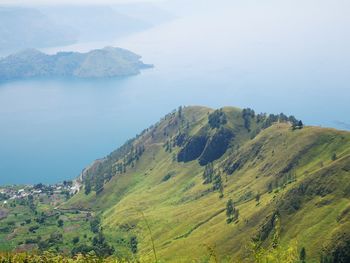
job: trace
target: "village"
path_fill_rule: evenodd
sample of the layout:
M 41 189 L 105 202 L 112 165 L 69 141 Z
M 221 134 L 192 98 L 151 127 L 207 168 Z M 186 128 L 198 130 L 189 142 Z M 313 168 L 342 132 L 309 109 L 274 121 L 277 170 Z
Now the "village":
M 25 199 L 29 197 L 46 197 L 58 195 L 64 195 L 68 198 L 79 192 L 81 185 L 76 181 L 64 181 L 64 182 L 51 185 L 46 185 L 41 183 L 33 185 L 22 185 L 20 186 L 16 185 L 12 185 L 0 187 L 0 201 L 3 206 L 8 204 L 12 200 L 16 200 Z

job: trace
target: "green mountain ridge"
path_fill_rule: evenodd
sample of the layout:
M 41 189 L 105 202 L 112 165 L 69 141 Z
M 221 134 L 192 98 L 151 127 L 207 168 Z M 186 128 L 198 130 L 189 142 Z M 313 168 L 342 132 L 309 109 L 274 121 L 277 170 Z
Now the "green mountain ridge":
M 161 262 L 304 262 L 340 262 L 349 262 L 350 255 L 350 132 L 333 129 L 305 126 L 293 116 L 257 114 L 252 110 L 226 107 L 217 110 L 198 106 L 178 108 L 104 158 L 97 160 L 84 170 L 75 183 L 81 186 L 81 190 L 67 201 L 58 204 L 55 211 L 67 227 L 59 230 L 44 226 L 39 229 L 47 249 L 56 247 L 50 243 L 53 233 L 62 233 L 63 243 L 56 249 L 66 254 L 72 234 L 67 229 L 80 227 L 81 231 L 73 233 L 81 238 L 73 248 L 74 253 L 90 251 L 95 245 L 95 252 L 105 251 L 110 254 L 110 248 L 105 241 L 114 247 L 114 256 L 132 261 L 137 257 L 142 262 L 155 262 L 154 256 Z M 101 226 L 96 238 L 88 229 L 88 224 Z M 70 211 L 81 211 L 80 214 L 62 214 Z M 51 209 L 41 205 L 46 214 Z
M 277 115 L 256 114 L 250 109 L 243 110 L 228 107 L 217 110 L 201 107 L 186 107 L 173 112 L 110 155 L 83 172 L 81 177 L 84 184 L 92 185 L 93 191 L 87 195 L 82 191 L 71 199 L 67 205 L 77 208 L 88 208 L 99 212 L 104 230 L 110 241 L 120 236 L 136 235 L 139 239 L 140 253 L 147 254 L 150 250 L 150 238 L 140 211 L 146 216 L 155 240 L 155 246 L 161 259 L 167 262 L 206 260 L 209 248 L 213 248 L 221 260 L 241 259 L 253 261 L 251 248 L 254 244 L 269 251 L 274 245 L 274 238 L 278 233 L 281 246 L 286 247 L 305 248 L 310 262 L 319 262 L 322 255 L 333 262 L 344 262 L 348 261 L 350 227 L 349 223 L 350 163 L 350 133 L 343 131 L 317 127 L 299 127 L 300 122 L 283 114 Z M 226 205 L 230 198 L 239 211 L 238 221 L 227 224 Z M 277 221 L 280 226 L 277 233 Z

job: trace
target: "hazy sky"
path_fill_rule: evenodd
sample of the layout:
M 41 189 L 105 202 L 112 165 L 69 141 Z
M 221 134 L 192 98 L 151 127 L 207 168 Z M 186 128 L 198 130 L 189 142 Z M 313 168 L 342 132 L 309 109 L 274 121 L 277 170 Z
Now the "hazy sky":
M 158 2 L 163 0 L 73 0 L 75 1 L 69 0 L 0 0 L 0 4 L 13 5 L 24 4 L 22 5 L 42 4 L 46 4 L 44 5 L 51 4 L 101 4 L 115 4 L 124 3 L 145 2 Z

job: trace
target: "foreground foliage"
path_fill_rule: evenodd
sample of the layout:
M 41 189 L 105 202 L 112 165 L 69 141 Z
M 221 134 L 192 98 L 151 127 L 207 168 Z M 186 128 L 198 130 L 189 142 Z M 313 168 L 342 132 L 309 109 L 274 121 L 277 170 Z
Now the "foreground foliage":
M 0 254 L 0 263 L 39 263 L 37 262 L 45 263 L 122 263 L 127 262 L 150 263 L 163 262 L 162 260 L 156 261 L 154 259 L 146 257 L 142 257 L 137 259 L 129 260 L 118 259 L 113 257 L 105 258 L 99 258 L 93 253 L 86 255 L 80 254 L 74 257 L 68 257 L 48 252 L 41 254 L 35 254 L 19 253 L 13 254 L 9 253 L 5 254 Z M 294 246 L 285 250 L 281 249 L 276 249 L 268 252 L 264 250 L 258 250 L 252 262 L 259 263 L 295 263 L 300 262 L 297 258 L 297 252 Z M 199 261 L 190 261 L 193 262 L 235 262 L 239 263 L 243 261 L 222 260 L 218 260 L 218 257 L 212 247 L 208 247 L 208 254 L 207 258 Z M 178 262 L 189 262 L 185 259 Z
M 107 263 L 118 262 L 122 262 L 115 259 L 101 259 L 92 254 L 88 255 L 85 256 L 80 254 L 72 258 L 64 257 L 66 256 L 57 255 L 47 252 L 45 252 L 45 253 L 41 255 L 21 253 L 13 254 L 4 254 L 0 255 L 0 262 L 8 263 L 12 262 L 21 263 L 32 263 L 36 262 L 51 263 L 56 263 L 60 262 L 65 263 L 72 263 L 70 262 L 78 263 L 82 262 L 81 263 L 85 262 L 88 263 L 103 262 Z

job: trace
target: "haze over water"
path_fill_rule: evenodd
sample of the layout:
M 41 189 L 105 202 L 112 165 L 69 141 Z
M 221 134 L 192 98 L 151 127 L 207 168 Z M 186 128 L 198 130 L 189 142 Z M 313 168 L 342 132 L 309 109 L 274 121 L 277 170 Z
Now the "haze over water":
M 0 87 L 0 184 L 19 183 L 55 182 L 76 177 L 83 168 L 95 159 L 103 157 L 142 130 L 157 121 L 160 117 L 181 105 L 203 105 L 213 107 L 231 106 L 250 107 L 260 112 L 293 114 L 309 125 L 319 125 L 350 130 L 350 88 L 350 50 L 349 21 L 348 15 L 349 4 L 344 1 L 311 1 L 284 1 L 269 1 L 264 4 L 254 0 L 244 4 L 239 1 L 223 1 L 221 6 L 209 1 L 185 10 L 179 8 L 180 4 L 162 4 L 166 7 L 178 13 L 178 18 L 143 32 L 111 42 L 80 43 L 69 47 L 60 47 L 43 50 L 50 53 L 63 50 L 85 51 L 110 45 L 126 48 L 143 56 L 143 62 L 155 64 L 155 69 L 143 71 L 141 75 L 124 79 L 86 80 L 33 80 L 2 83 Z

